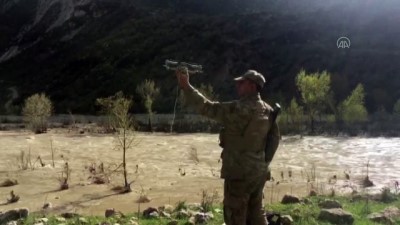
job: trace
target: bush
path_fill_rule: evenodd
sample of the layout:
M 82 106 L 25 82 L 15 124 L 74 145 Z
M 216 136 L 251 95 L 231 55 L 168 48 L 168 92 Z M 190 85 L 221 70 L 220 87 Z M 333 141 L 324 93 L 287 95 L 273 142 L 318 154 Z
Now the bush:
M 340 113 L 344 122 L 348 124 L 351 124 L 355 122 L 362 122 L 367 120 L 368 118 L 368 113 L 365 107 L 364 98 L 365 100 L 365 95 L 363 86 L 360 83 L 353 91 L 350 96 L 346 97 L 348 98 L 342 102 L 339 108 Z
M 42 133 L 47 131 L 47 120 L 51 115 L 53 107 L 51 101 L 46 95 L 42 93 L 43 94 L 35 94 L 27 98 L 25 101 L 22 113 L 25 121 L 27 125 L 33 132 L 38 133 Z

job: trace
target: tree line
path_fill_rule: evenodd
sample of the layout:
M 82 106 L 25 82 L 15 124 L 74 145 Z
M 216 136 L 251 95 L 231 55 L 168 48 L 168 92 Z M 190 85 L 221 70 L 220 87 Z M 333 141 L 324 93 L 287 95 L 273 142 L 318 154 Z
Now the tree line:
M 295 79 L 296 85 L 299 92 L 299 98 L 293 97 L 289 103 L 283 103 L 282 115 L 279 121 L 284 121 L 294 126 L 300 126 L 306 118 L 310 131 L 314 133 L 316 120 L 324 117 L 331 122 L 350 125 L 355 123 L 368 121 L 369 114 L 365 106 L 365 92 L 363 84 L 359 83 L 345 99 L 339 100 L 334 98 L 335 94 L 331 87 L 331 75 L 327 71 L 311 73 L 301 70 L 297 75 Z M 43 94 L 34 94 L 26 99 L 22 111 L 22 113 L 29 127 L 35 132 L 40 133 L 45 131 L 47 127 L 47 119 L 53 112 L 53 106 L 49 97 Z M 136 87 L 136 94 L 139 96 L 148 116 L 148 130 L 153 130 L 153 116 L 155 112 L 153 110 L 154 102 L 164 96 L 160 96 L 160 89 L 153 80 L 145 80 Z M 202 83 L 198 88 L 205 96 L 212 100 L 217 100 L 219 97 L 215 92 L 211 85 Z M 133 106 L 133 97 L 125 97 L 121 91 L 112 96 L 102 99 L 96 99 L 97 106 L 106 107 L 105 102 L 111 103 L 111 99 L 128 98 Z M 185 107 L 186 103 L 182 92 L 176 96 L 176 104 L 178 112 L 182 114 L 193 112 Z M 393 105 L 393 115 L 400 115 L 400 99 Z M 106 102 L 104 99 L 110 99 Z

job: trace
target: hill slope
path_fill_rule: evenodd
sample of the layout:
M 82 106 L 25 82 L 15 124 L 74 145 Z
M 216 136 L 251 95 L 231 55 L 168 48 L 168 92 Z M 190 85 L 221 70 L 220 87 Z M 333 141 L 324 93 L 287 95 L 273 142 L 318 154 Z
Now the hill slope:
M 171 0 L 167 1 L 89 0 L 50 1 L 46 0 L 0 0 L 0 106 L 6 105 L 13 93 L 12 105 L 19 106 L 25 97 L 37 92 L 46 92 L 55 103 L 56 112 L 92 113 L 96 111 L 94 99 L 107 96 L 121 90 L 128 94 L 134 95 L 135 86 L 145 79 L 154 79 L 161 88 L 163 98 L 157 101 L 156 112 L 171 112 L 176 82 L 171 73 L 162 67 L 165 59 L 177 59 L 204 64 L 205 73 L 193 78 L 195 83 L 211 83 L 223 100 L 235 97 L 231 78 L 250 68 L 262 71 L 269 83 L 263 94 L 274 101 L 286 102 L 293 96 L 298 95 L 293 79 L 299 70 L 318 71 L 327 70 L 332 73 L 333 86 L 337 100 L 343 100 L 359 82 L 366 86 L 368 110 L 374 111 L 383 105 L 389 111 L 400 95 L 400 67 L 398 63 L 400 55 L 399 3 L 388 0 L 382 3 L 371 1 L 328 1 L 323 3 L 317 0 L 287 1 L 262 0 L 244 1 L 223 0 L 217 1 L 187 1 Z M 336 42 L 341 35 L 351 39 L 351 47 L 347 49 L 337 49 Z M 7 110 L 2 106 L 2 112 Z

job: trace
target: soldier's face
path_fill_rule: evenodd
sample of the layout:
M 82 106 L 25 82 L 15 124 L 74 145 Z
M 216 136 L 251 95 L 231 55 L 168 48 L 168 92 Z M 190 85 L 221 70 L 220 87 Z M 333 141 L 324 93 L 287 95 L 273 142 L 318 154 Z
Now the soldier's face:
M 237 92 L 240 98 L 241 97 L 251 94 L 257 90 L 256 85 L 252 82 L 248 80 L 241 80 L 239 81 L 238 82 L 237 80 L 236 85 Z

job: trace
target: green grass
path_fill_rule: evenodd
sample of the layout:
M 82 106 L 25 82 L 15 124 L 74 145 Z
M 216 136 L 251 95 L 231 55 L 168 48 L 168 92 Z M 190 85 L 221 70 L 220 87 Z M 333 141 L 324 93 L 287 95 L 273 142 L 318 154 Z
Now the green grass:
M 318 202 L 324 199 L 333 199 L 338 201 L 343 205 L 343 209 L 353 214 L 355 220 L 353 225 L 373 225 L 377 224 L 366 219 L 368 214 L 374 212 L 378 212 L 390 206 L 395 206 L 400 208 L 400 197 L 396 195 L 396 200 L 390 203 L 386 203 L 369 200 L 367 205 L 366 200 L 354 201 L 352 202 L 349 198 L 343 197 L 334 197 L 332 198 L 323 196 L 309 197 L 310 203 L 306 204 L 290 204 L 286 205 L 278 203 L 270 204 L 266 205 L 266 210 L 276 212 L 282 215 L 291 215 L 294 220 L 294 225 L 331 225 L 327 222 L 317 220 L 320 210 L 318 206 Z M 132 217 L 137 217 L 137 214 L 130 214 L 123 218 L 107 218 L 95 216 L 89 216 L 85 217 L 88 223 L 83 223 L 78 220 L 80 218 L 68 219 L 64 222 L 58 222 L 54 215 L 48 217 L 48 225 L 56 225 L 61 224 L 70 225 L 74 224 L 79 225 L 97 225 L 106 222 L 112 225 L 116 223 L 122 224 L 130 224 L 129 222 Z M 156 219 L 143 219 L 141 217 L 138 221 L 140 225 L 150 225 L 167 224 L 170 220 L 164 218 Z M 25 220 L 18 224 L 29 225 L 33 225 L 36 219 L 44 217 L 43 215 L 36 214 L 32 214 Z M 223 222 L 223 217 L 222 213 L 217 213 L 213 212 L 215 218 L 207 224 L 213 225 L 221 225 Z M 188 219 L 178 220 L 178 224 L 182 225 L 186 223 Z M 396 221 L 396 224 L 400 224 L 400 221 Z M 217 206 L 216 208 L 221 208 L 221 206 Z
M 349 212 L 353 214 L 354 218 L 354 225 L 376 225 L 376 223 L 372 222 L 367 219 L 367 214 L 374 212 L 379 212 L 386 208 L 386 207 L 393 206 L 400 208 L 400 197 L 396 197 L 395 201 L 390 203 L 386 203 L 369 200 L 367 205 L 366 200 L 354 201 L 353 203 L 349 198 L 343 197 L 328 197 L 319 196 L 315 197 L 310 197 L 311 204 L 297 204 L 285 205 L 278 203 L 265 206 L 268 211 L 278 212 L 284 215 L 291 215 L 294 220 L 294 224 L 299 225 L 329 225 L 330 223 L 325 222 L 317 220 L 320 210 L 318 206 L 318 202 L 324 199 L 333 199 L 339 201 L 342 205 L 344 210 Z M 400 224 L 398 220 L 396 224 Z

